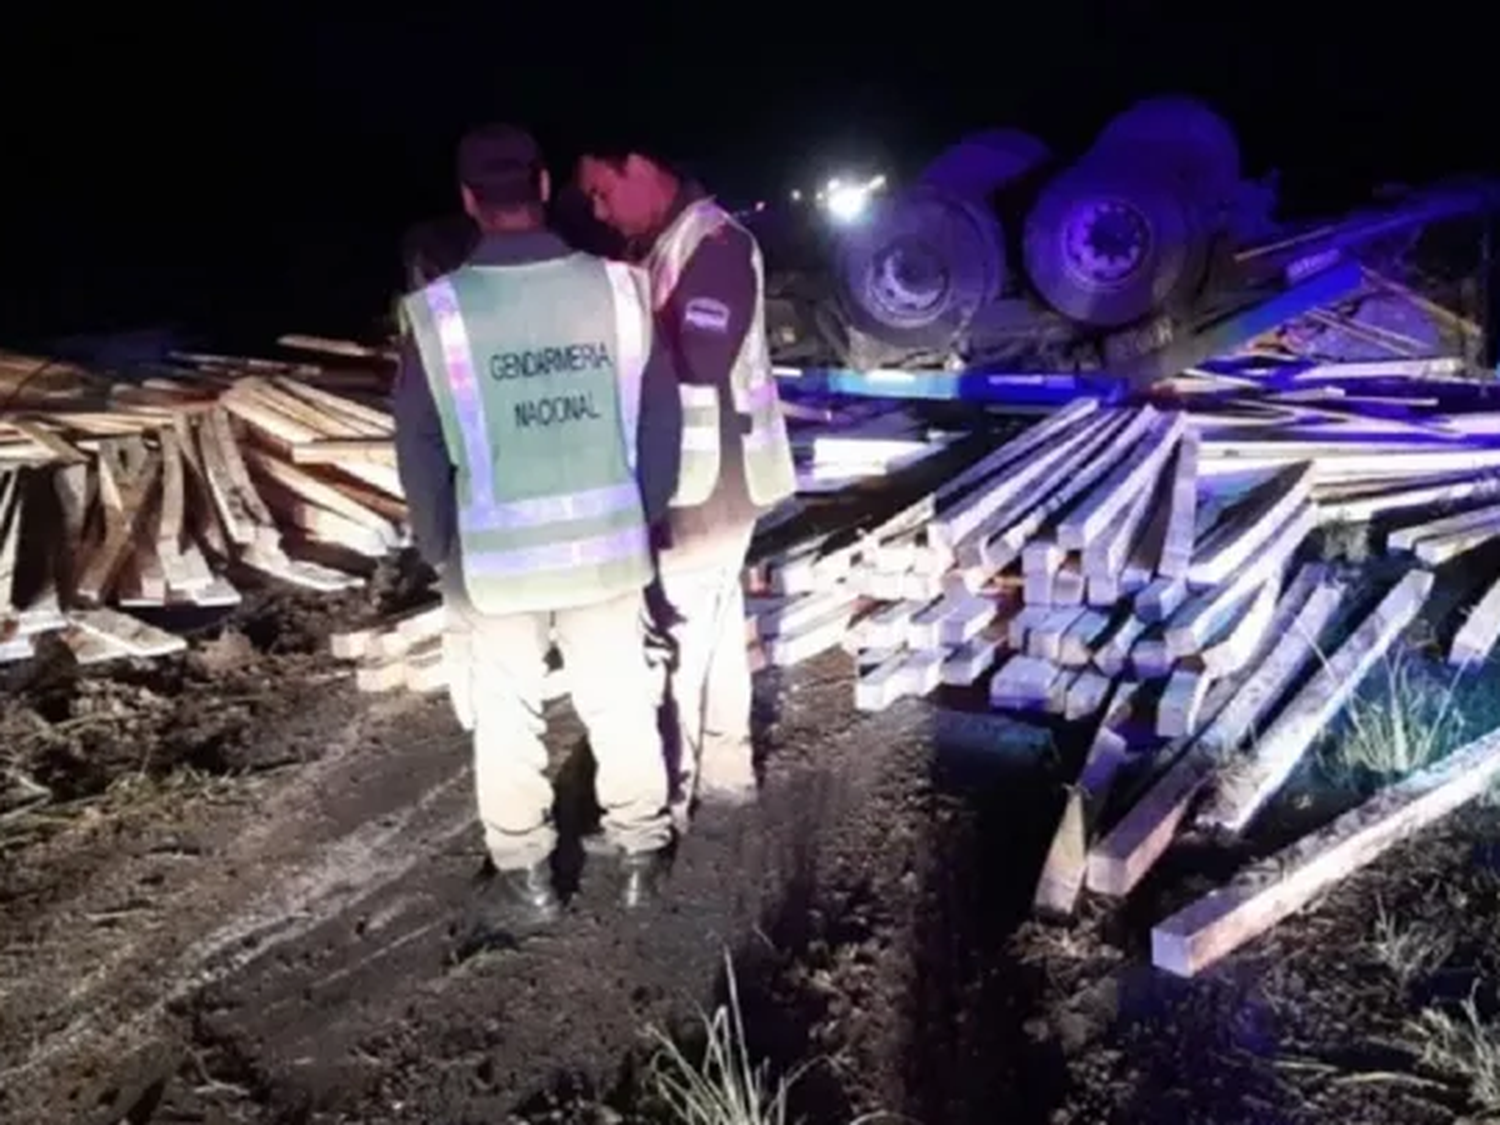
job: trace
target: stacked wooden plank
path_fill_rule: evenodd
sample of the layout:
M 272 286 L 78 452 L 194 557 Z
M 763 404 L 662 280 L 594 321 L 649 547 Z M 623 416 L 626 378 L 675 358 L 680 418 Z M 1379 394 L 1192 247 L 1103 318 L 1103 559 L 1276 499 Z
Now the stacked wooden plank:
M 868 405 L 861 411 L 841 410 L 801 411 L 802 420 L 823 423 L 794 430 L 792 435 L 793 453 L 798 463 L 797 491 L 804 494 L 820 494 L 839 491 L 857 482 L 883 478 L 940 453 L 956 436 L 929 428 L 920 417 L 906 409 L 872 410 Z
M 1039 418 L 948 410 L 940 427 L 908 403 L 789 401 L 800 495 L 762 518 L 746 577 L 746 641 L 754 666 L 788 666 L 840 645 L 856 655 L 855 705 L 877 711 L 902 697 L 982 687 L 983 704 L 1085 725 L 1088 748 L 1037 885 L 1038 909 L 1068 915 L 1084 889 L 1119 898 L 1136 887 L 1184 828 L 1233 838 L 1254 824 L 1325 728 L 1424 605 L 1439 567 L 1500 541 L 1500 410 L 1441 358 L 1310 365 L 1276 357 L 1182 375 L 1149 400 L 1126 405 L 1081 397 Z M 174 652 L 182 639 L 120 611 L 234 604 L 240 580 L 258 575 L 325 592 L 352 588 L 370 563 L 405 545 L 406 508 L 394 462 L 394 421 L 379 402 L 389 373 L 377 366 L 337 369 L 235 357 L 191 356 L 130 383 L 0 353 L 0 659 L 25 658 L 39 633 L 60 630 L 82 662 Z M 1259 871 L 1159 927 L 1158 962 L 1191 973 L 1402 833 L 1479 791 L 1473 778 L 1440 767 L 1297 848 L 1286 884 Z M 331 638 L 334 655 L 354 662 L 362 690 L 431 692 L 448 686 L 442 650 L 443 611 L 435 593 L 425 602 Z M 1371 595 L 1356 573 L 1308 558 L 1319 529 L 1374 523 L 1379 547 L 1413 565 Z M 1487 657 L 1500 635 L 1500 580 L 1482 588 L 1452 640 L 1450 659 L 1463 664 Z M 356 345 L 306 339 L 291 342 L 363 362 L 381 357 Z M 1500 773 L 1500 745 L 1466 752 L 1480 778 Z M 548 697 L 566 692 L 565 667 L 547 680 Z
M 1500 451 L 1488 443 L 1498 415 L 1445 399 L 1426 379 L 1375 395 L 1324 385 L 1315 396 L 1286 391 L 1277 382 L 1131 408 L 1076 401 L 919 496 L 865 520 L 859 536 L 818 536 L 769 558 L 756 580 L 779 593 L 766 600 L 785 618 L 810 623 L 794 638 L 812 647 L 841 643 L 858 653 L 857 706 L 871 711 L 948 686 L 984 682 L 991 707 L 1035 711 L 1091 725 L 1092 739 L 1037 887 L 1038 909 L 1067 915 L 1085 886 L 1109 897 L 1130 893 L 1184 826 L 1229 837 L 1244 833 L 1422 607 L 1435 581 L 1430 569 L 1500 541 Z M 1319 528 L 1376 521 L 1385 551 L 1415 565 L 1371 600 L 1355 572 L 1306 559 Z M 1455 660 L 1486 656 L 1500 630 L 1500 595 L 1492 585 L 1469 614 L 1454 643 Z M 1122 802 L 1119 782 L 1128 776 L 1136 786 L 1135 803 Z
M 1494 489 L 1496 415 L 1457 409 L 1432 392 L 1449 376 L 1367 364 L 1335 364 L 1281 378 L 1188 373 L 1162 402 L 1129 407 L 1078 399 L 1003 442 L 933 427 L 906 404 L 789 404 L 807 501 L 859 494 L 856 518 L 789 539 L 781 532 L 807 524 L 802 500 L 767 516 L 750 580 L 760 659 L 782 665 L 839 643 L 861 654 L 860 705 L 879 708 L 901 694 L 984 680 L 996 705 L 1043 709 L 1077 720 L 1101 714 L 1117 681 L 1165 681 L 1158 731 L 1165 736 L 1191 726 L 1211 684 L 1243 666 L 1273 615 L 1272 589 L 1305 537 L 1319 522 L 1361 520 L 1440 505 L 1469 505 L 1391 536 L 1391 545 L 1433 565 L 1487 542 L 1500 522 L 1484 500 Z M 32 521 L 26 477 L 45 470 L 60 509 L 52 535 L 69 572 L 25 606 L 12 606 L 13 655 L 25 655 L 25 636 L 67 622 L 58 607 L 222 604 L 238 597 L 227 576 L 237 566 L 317 589 L 341 589 L 360 580 L 314 561 L 310 546 L 376 559 L 404 543 L 404 503 L 394 466 L 393 421 L 376 400 L 385 372 L 230 357 L 190 356 L 157 376 L 127 384 L 12 356 L 0 368 L 25 390 L 1 414 L 0 578 Z M 1486 652 L 1500 626 L 1500 593 L 1489 592 L 1454 645 L 1455 659 Z M 968 451 L 919 488 L 888 486 L 916 463 L 936 463 L 962 445 Z M 375 354 L 356 345 L 294 339 L 290 342 L 365 360 Z M 975 413 L 976 433 L 995 420 Z M 1380 394 L 1361 388 L 1378 375 Z
M 810 536 L 768 554 L 750 577 L 778 611 L 819 625 L 830 642 L 841 639 L 861 656 L 860 706 L 878 708 L 924 684 L 971 682 L 989 670 L 980 654 L 1001 661 L 988 683 L 995 705 L 1040 709 L 1079 720 L 1100 713 L 1112 680 L 1163 680 L 1170 689 L 1156 727 L 1164 737 L 1190 730 L 1210 684 L 1244 667 L 1272 621 L 1277 590 L 1304 541 L 1321 526 L 1406 520 L 1385 538 L 1387 548 L 1434 567 L 1500 538 L 1500 449 L 1491 444 L 1496 413 L 1457 408 L 1431 394 L 1429 382 L 1409 380 L 1401 393 L 1351 394 L 1342 386 L 1322 385 L 1316 395 L 1256 387 L 1127 408 L 1079 399 L 916 496 L 901 493 L 845 529 Z M 1490 590 L 1453 644 L 1455 660 L 1488 653 L 1500 624 L 1500 592 Z
M 228 357 L 187 357 L 148 377 L 124 383 L 14 355 L 0 355 L 0 614 L 5 622 L 4 658 L 28 657 L 37 634 L 60 629 L 82 662 L 161 653 L 182 647 L 181 641 L 118 610 L 231 605 L 241 600 L 231 576 L 248 570 L 314 590 L 335 591 L 359 585 L 360 575 L 319 564 L 311 557 L 327 547 L 339 557 L 380 558 L 404 542 L 406 510 L 390 451 L 393 427 L 389 414 L 351 393 L 331 391 L 320 368 Z M 379 371 L 332 380 L 377 387 Z
M 764 663 L 786 666 L 841 644 L 857 653 L 856 705 L 877 710 L 902 696 L 983 682 L 991 707 L 1037 710 L 1090 726 L 1091 739 L 1037 884 L 1037 908 L 1066 916 L 1086 887 L 1108 899 L 1134 890 L 1183 828 L 1237 837 L 1254 823 L 1326 727 L 1421 609 L 1435 581 L 1431 568 L 1500 539 L 1500 458 L 1488 443 L 1497 415 L 1451 406 L 1419 374 L 1398 392 L 1364 393 L 1324 383 L 1312 395 L 1274 381 L 1129 407 L 1074 401 L 1008 441 L 989 442 L 925 485 L 857 490 L 861 502 L 806 526 L 809 509 L 799 502 L 769 517 L 747 583 L 747 642 Z M 1282 876 L 1259 869 L 1158 927 L 1156 961 L 1175 972 L 1195 972 L 1406 832 L 1477 793 L 1500 769 L 1500 748 L 1490 742 L 1464 752 L 1473 776 L 1445 767 L 1417 778 L 1292 849 Z M 442 685 L 437 609 L 427 608 L 359 640 L 335 639 L 342 655 L 363 658 L 362 686 L 429 690 Z M 1384 548 L 1416 565 L 1361 602 L 1348 569 L 1306 559 L 1305 543 L 1321 526 L 1380 521 Z M 905 441 L 899 455 L 936 457 L 955 445 L 951 431 L 935 442 L 917 415 L 899 409 L 820 415 L 831 434 L 802 432 L 803 449 Z M 1487 653 L 1497 629 L 1492 589 L 1471 612 L 1454 649 L 1469 658 Z M 549 695 L 565 691 L 565 668 L 549 679 Z

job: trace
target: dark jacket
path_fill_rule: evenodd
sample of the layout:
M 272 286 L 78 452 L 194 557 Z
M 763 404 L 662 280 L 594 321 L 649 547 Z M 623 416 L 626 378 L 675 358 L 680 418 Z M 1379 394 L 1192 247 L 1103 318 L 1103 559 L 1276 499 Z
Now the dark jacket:
M 403 342 L 391 405 L 396 424 L 395 440 L 400 477 L 408 502 L 413 539 L 424 561 L 449 573 L 456 572 L 459 554 L 455 468 L 449 456 L 439 415 L 415 342 L 408 336 Z M 648 521 L 661 522 L 676 483 L 680 454 L 682 415 L 669 349 L 656 337 L 643 377 L 638 432 L 637 472 Z M 484 235 L 467 260 L 469 264 L 485 266 L 520 265 L 561 258 L 573 252 L 560 238 L 547 231 Z M 567 449 L 559 447 L 558 457 L 567 456 Z
M 663 551 L 663 565 L 691 565 L 699 560 L 712 561 L 721 549 L 743 541 L 744 533 L 762 511 L 751 501 L 744 475 L 743 435 L 749 432 L 750 419 L 736 412 L 730 376 L 762 295 L 753 263 L 755 245 L 749 233 L 737 226 L 726 226 L 701 244 L 685 267 L 668 301 L 658 310 L 657 335 L 672 346 L 672 367 L 682 382 L 714 386 L 719 391 L 721 449 L 719 478 L 712 494 L 701 506 L 671 509 Z M 663 225 L 662 231 L 691 203 L 706 196 L 701 186 L 685 182 Z M 714 301 L 728 310 L 727 322 L 685 315 L 691 301 Z M 657 240 L 647 239 L 647 249 Z
M 416 224 L 407 231 L 402 241 L 402 255 L 405 290 L 411 292 L 455 269 L 467 259 L 479 240 L 479 229 L 466 214 L 456 213 Z

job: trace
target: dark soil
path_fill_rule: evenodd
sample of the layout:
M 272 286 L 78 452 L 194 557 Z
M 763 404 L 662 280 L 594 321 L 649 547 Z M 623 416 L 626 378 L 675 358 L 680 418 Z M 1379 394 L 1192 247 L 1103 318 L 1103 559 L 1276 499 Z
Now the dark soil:
M 792 1114 L 820 1124 L 878 1112 L 927 1123 L 1444 1122 L 1484 1120 L 1464 1074 L 1423 1061 L 1414 1022 L 1425 1007 L 1451 1012 L 1472 993 L 1488 1016 L 1500 954 L 1500 811 L 1478 806 L 1419 836 L 1198 981 L 1173 980 L 1149 968 L 1148 926 L 1231 872 L 1236 858 L 1185 849 L 1120 911 L 1092 901 L 1072 928 L 1029 921 L 1029 903 L 1078 739 L 991 716 L 961 714 L 964 697 L 905 703 L 877 717 L 853 713 L 848 660 L 835 652 L 758 685 L 768 784 L 756 809 L 703 816 L 681 847 L 668 901 L 637 917 L 615 908 L 608 869 L 591 860 L 564 925 L 515 949 L 455 964 L 456 938 L 481 857 L 463 736 L 440 698 L 362 696 L 323 651 L 332 626 L 415 594 L 406 578 L 382 572 L 372 592 L 336 599 L 266 595 L 201 629 L 192 655 L 77 674 L 57 652 L 14 674 L 0 719 L 2 759 L 53 789 L 53 804 L 0 817 L 0 1120 L 18 1123 L 651 1121 L 651 1027 L 693 1044 L 701 1012 L 724 999 L 726 955 L 735 971 L 752 1053 L 780 1074 L 799 1069 Z M 589 771 L 582 733 L 563 704 L 551 724 L 563 823 L 578 823 Z M 1403 975 L 1390 966 L 1391 932 L 1438 935 L 1437 951 Z

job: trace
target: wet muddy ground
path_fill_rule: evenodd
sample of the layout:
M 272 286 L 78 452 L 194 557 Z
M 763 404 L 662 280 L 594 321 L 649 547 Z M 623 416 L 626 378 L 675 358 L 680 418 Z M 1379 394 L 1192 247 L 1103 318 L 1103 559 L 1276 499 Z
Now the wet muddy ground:
M 1198 981 L 1174 980 L 1149 968 L 1149 925 L 1230 873 L 1235 857 L 1184 848 L 1120 911 L 1091 901 L 1071 928 L 1030 921 L 1029 902 L 1077 748 L 1077 734 L 962 713 L 964 697 L 906 702 L 877 717 L 853 712 L 848 658 L 833 652 L 757 686 L 767 785 L 759 807 L 702 818 L 681 848 L 667 901 L 641 916 L 624 916 L 589 863 L 564 925 L 516 949 L 454 964 L 457 933 L 481 858 L 464 739 L 441 698 L 359 696 L 346 669 L 321 654 L 333 624 L 368 612 L 371 594 L 336 600 L 268 595 L 207 626 L 188 656 L 76 672 L 60 654 L 12 671 L 0 728 L 4 758 L 53 790 L 50 805 L 0 813 L 0 1121 L 22 1123 L 652 1121 L 650 1028 L 693 1042 L 700 1013 L 724 998 L 726 955 L 735 969 L 752 1052 L 780 1072 L 802 1068 L 792 1093 L 794 1116 L 829 1123 L 877 1112 L 924 1123 L 1447 1122 L 1486 1120 L 1483 1060 L 1460 1045 L 1439 1056 L 1433 1011 L 1461 1022 L 1468 999 L 1481 1023 L 1494 1017 L 1500 944 L 1500 811 L 1482 804 L 1417 837 Z M 582 733 L 565 704 L 555 707 L 552 739 L 565 827 L 585 817 L 588 766 Z

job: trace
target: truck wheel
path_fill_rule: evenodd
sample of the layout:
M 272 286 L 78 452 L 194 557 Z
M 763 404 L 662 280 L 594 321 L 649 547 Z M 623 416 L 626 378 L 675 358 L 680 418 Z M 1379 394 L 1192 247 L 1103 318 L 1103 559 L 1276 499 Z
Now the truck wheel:
M 967 324 L 976 309 L 999 295 L 1006 275 L 1004 240 L 999 222 L 986 208 L 926 186 L 881 202 L 866 220 L 845 233 L 839 250 L 837 275 L 840 303 L 852 326 L 876 339 L 906 347 L 940 347 L 948 345 Z
M 1100 154 L 1067 170 L 1043 189 L 1024 227 L 1023 252 L 1026 271 L 1037 291 L 1055 309 L 1075 321 L 1097 328 L 1117 328 L 1155 312 L 1169 310 L 1196 291 L 1206 267 L 1210 239 L 1197 214 L 1167 175 L 1111 158 Z
M 1135 162 L 1166 166 L 1193 200 L 1207 206 L 1218 205 L 1231 198 L 1241 179 L 1241 160 L 1238 142 L 1231 126 L 1213 110 L 1197 100 L 1177 95 L 1143 99 L 1111 120 L 1100 133 L 1093 148 L 1096 153 L 1109 153 L 1112 159 L 1126 160 L 1131 153 Z
M 922 172 L 920 182 L 957 197 L 988 203 L 996 191 L 1039 167 L 1051 158 L 1051 152 L 1044 143 L 1031 135 L 1015 129 L 1001 128 L 968 135 L 938 155 Z

